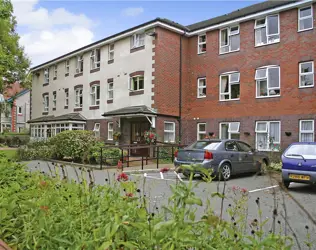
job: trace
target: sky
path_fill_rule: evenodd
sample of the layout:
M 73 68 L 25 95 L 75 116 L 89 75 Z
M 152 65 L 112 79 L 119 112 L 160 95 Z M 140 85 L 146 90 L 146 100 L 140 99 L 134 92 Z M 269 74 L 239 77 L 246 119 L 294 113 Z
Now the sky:
M 32 61 L 32 67 L 40 64 L 98 40 L 159 17 L 166 18 L 184 25 L 188 25 L 194 23 L 231 12 L 238 9 L 260 2 L 252 0 L 242 1 L 237 0 L 229 1 L 122 1 L 109 1 L 105 0 L 87 1 L 79 0 L 75 1 L 49 0 L 11 0 L 14 8 L 14 14 L 17 20 L 17 31 L 20 36 L 20 44 L 25 47 L 25 51 Z

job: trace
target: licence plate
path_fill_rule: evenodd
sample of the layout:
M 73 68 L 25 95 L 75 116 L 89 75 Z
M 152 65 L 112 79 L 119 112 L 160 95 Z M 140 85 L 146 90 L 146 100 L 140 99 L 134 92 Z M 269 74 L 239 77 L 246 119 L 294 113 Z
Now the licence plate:
M 308 180 L 306 181 L 310 180 L 310 176 L 302 175 L 298 175 L 290 174 L 289 177 L 290 179 L 303 180 Z

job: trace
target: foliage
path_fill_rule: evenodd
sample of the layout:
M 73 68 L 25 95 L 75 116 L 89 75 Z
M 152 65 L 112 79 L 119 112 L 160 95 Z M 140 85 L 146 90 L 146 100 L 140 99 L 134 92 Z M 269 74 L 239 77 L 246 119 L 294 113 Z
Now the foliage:
M 117 131 L 115 133 L 114 131 L 113 137 L 115 141 L 118 141 L 119 140 L 121 136 L 121 132 Z
M 25 146 L 20 147 L 17 152 L 17 156 L 20 161 L 27 160 L 46 159 L 50 159 L 52 158 L 54 153 L 49 141 L 34 141 Z
M 17 158 L 17 150 L 15 149 L 8 149 L 6 150 L 2 150 L 1 149 L 0 154 L 2 154 L 9 159 L 14 160 L 18 159 Z
M 121 173 L 116 177 L 120 180 L 111 185 L 96 186 L 92 183 L 88 184 L 84 178 L 81 185 L 67 179 L 52 178 L 37 172 L 27 173 L 22 165 L 0 158 L 0 238 L 10 246 L 15 249 L 123 249 L 226 249 L 286 249 L 287 239 L 279 234 L 266 233 L 261 235 L 259 229 L 255 229 L 250 233 L 239 227 L 238 215 L 236 213 L 236 222 L 224 221 L 215 215 L 206 203 L 205 215 L 200 218 L 196 218 L 196 208 L 203 205 L 202 200 L 193 192 L 194 186 L 191 175 L 189 183 L 182 182 L 171 186 L 172 194 L 167 205 L 161 210 L 158 206 L 153 213 L 148 206 L 150 197 L 142 195 L 147 191 L 138 189 L 135 183 L 129 180 L 128 176 Z M 64 167 L 54 165 L 55 169 L 51 170 L 53 177 Z M 212 199 L 226 196 L 215 192 Z M 81 177 L 88 175 L 83 168 L 81 172 Z M 247 193 L 242 191 L 242 197 L 246 197 Z
M 269 166 L 269 169 L 277 171 L 281 171 L 282 169 L 282 163 L 281 162 L 275 163 L 276 162 L 271 162 Z
M 157 135 L 151 128 L 149 131 L 145 131 L 144 134 L 144 138 L 146 143 L 148 144 L 152 144 L 156 143 L 157 139 Z
M 101 147 L 102 149 L 102 162 L 105 164 L 113 166 L 117 165 L 117 164 L 121 157 L 121 151 L 119 148 L 113 147 L 105 147 L 105 144 L 102 142 L 96 142 L 90 149 L 90 153 L 89 158 L 91 163 L 95 162 L 99 164 L 101 161 Z
M 21 81 L 23 82 L 26 78 L 26 72 L 30 65 L 30 61 L 26 56 L 23 49 L 19 44 L 19 36 L 16 32 L 16 21 L 13 15 L 13 7 L 10 0 L 0 0 L 0 60 L 0 90 L 2 93 L 5 88 L 11 84 L 17 81 Z
M 10 147 L 14 147 L 13 146 L 17 147 L 22 145 L 26 145 L 30 140 L 30 136 L 25 134 L 13 133 L 6 133 L 2 135 L 0 135 L 0 144 L 4 144 Z

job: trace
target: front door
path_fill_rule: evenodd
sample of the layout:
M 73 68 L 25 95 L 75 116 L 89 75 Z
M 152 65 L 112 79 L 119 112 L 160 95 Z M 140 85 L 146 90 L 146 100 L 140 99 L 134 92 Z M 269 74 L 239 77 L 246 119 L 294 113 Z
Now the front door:
M 131 144 L 146 144 L 146 143 L 144 139 L 144 132 L 149 130 L 150 129 L 150 125 L 148 121 L 143 121 L 145 122 L 132 122 L 131 125 Z M 149 156 L 149 150 L 148 148 L 144 148 L 142 149 L 138 149 L 132 150 L 132 152 L 131 153 L 136 156 Z

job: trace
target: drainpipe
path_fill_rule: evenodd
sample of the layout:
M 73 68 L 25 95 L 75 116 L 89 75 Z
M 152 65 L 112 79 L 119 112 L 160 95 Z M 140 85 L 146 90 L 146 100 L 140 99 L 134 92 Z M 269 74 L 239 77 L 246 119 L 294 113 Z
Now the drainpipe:
M 181 137 L 182 125 L 181 117 L 182 115 L 182 39 L 185 34 L 185 32 L 182 32 L 184 33 L 180 35 L 180 45 L 179 49 L 180 55 L 179 75 L 179 116 L 178 120 L 179 124 L 179 144 L 181 144 L 182 136 Z

